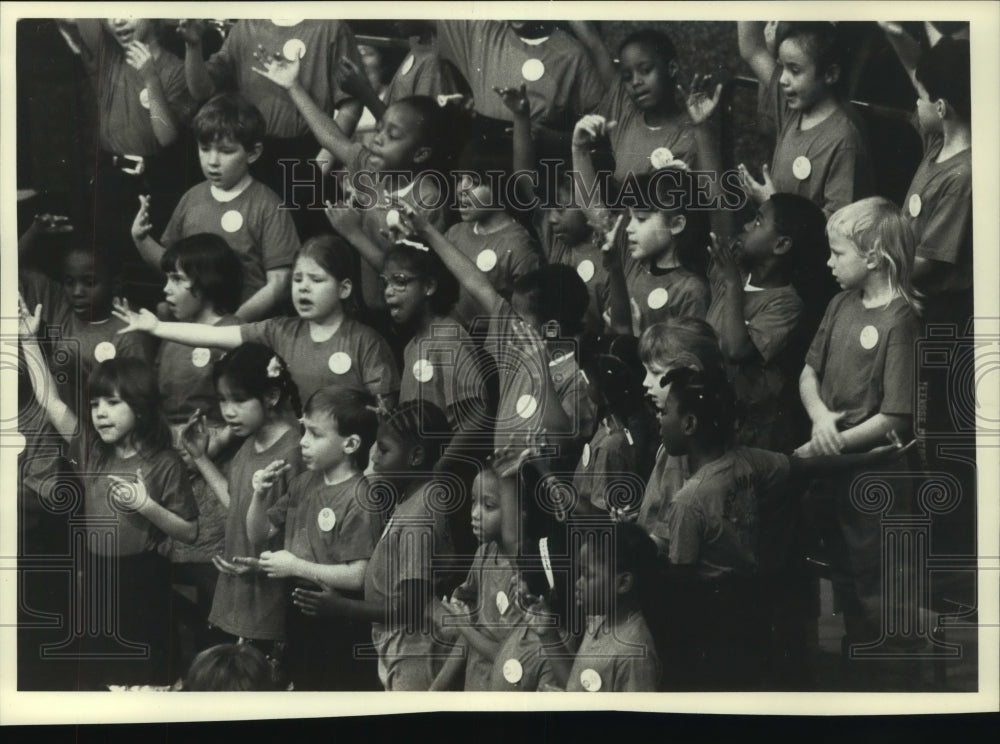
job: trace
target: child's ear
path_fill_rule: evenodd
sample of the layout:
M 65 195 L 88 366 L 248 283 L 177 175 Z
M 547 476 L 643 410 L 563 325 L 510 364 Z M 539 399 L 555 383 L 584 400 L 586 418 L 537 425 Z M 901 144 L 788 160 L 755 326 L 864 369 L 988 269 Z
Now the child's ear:
M 351 279 L 347 278 L 340 282 L 339 295 L 341 300 L 345 300 L 349 298 L 352 292 L 353 284 Z
M 827 86 L 833 86 L 839 81 L 841 74 L 840 65 L 834 64 L 829 66 L 823 76 L 824 81 Z
M 280 391 L 272 390 L 265 394 L 264 401 L 266 408 L 271 409 L 275 409 L 277 406 L 281 396 Z
M 343 447 L 343 452 L 349 455 L 353 454 L 359 450 L 361 446 L 361 440 L 359 435 L 350 435 L 344 440 Z
M 414 163 L 423 163 L 428 161 L 432 154 L 432 149 L 425 146 L 424 147 L 420 147 L 415 151 L 412 159 Z
M 616 574 L 614 583 L 615 587 L 615 594 L 620 595 L 625 595 L 631 592 L 634 584 L 634 574 L 630 571 L 626 571 Z
M 425 287 L 425 296 L 430 296 L 436 293 L 438 287 L 438 283 L 436 279 L 431 278 L 431 279 L 426 280 Z
M 263 143 L 258 141 L 251 149 L 247 151 L 247 160 L 248 164 L 252 164 L 259 159 L 263 152 Z
M 426 454 L 423 445 L 415 444 L 411 450 L 408 459 L 410 467 L 418 468 L 422 466 L 424 462 Z
M 667 69 L 668 75 L 672 78 L 676 78 L 679 71 L 679 66 L 676 60 L 672 60 L 667 64 Z
M 939 119 L 945 119 L 948 111 L 949 105 L 946 99 L 940 98 L 934 102 L 935 111 Z
M 686 216 L 682 215 L 674 215 L 668 219 L 668 228 L 671 234 L 675 236 L 681 234 L 684 230 L 686 226 Z
M 787 236 L 779 236 L 775 244 L 772 252 L 776 255 L 785 255 L 791 250 L 793 242 L 791 238 Z
M 686 436 L 692 436 L 696 433 L 698 424 L 697 417 L 692 414 L 684 414 L 681 421 L 681 432 Z

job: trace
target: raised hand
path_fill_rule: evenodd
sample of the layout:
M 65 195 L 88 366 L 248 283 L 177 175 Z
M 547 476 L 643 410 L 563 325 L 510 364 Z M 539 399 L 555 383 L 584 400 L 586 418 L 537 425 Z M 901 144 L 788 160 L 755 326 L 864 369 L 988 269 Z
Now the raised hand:
M 411 205 L 405 202 L 397 200 L 393 203 L 393 207 L 397 210 L 400 218 L 399 225 L 399 229 L 403 234 L 408 235 L 424 236 L 429 228 L 430 223 L 426 215 L 421 211 L 416 209 Z
M 264 493 L 276 485 L 280 476 L 286 472 L 291 471 L 291 465 L 287 464 L 285 460 L 276 460 L 254 474 L 253 485 L 255 493 Z
M 526 90 L 526 86 L 523 82 L 519 88 L 511 87 L 506 87 L 502 88 L 494 86 L 493 89 L 500 97 L 505 106 L 516 116 L 530 116 L 530 105 Z
M 353 61 L 346 57 L 342 56 L 338 61 L 337 66 L 336 78 L 341 89 L 350 96 L 357 98 L 361 98 L 364 92 L 371 87 L 370 83 L 364 73 Z
M 130 332 L 142 331 L 153 334 L 160 322 L 153 312 L 141 307 L 138 312 L 132 310 L 127 300 L 123 298 L 115 298 L 112 307 L 112 314 L 118 319 L 125 323 L 126 327 L 118 331 L 118 335 Z
M 300 56 L 293 60 L 287 59 L 282 52 L 269 53 L 259 44 L 257 51 L 252 55 L 261 67 L 251 67 L 252 71 L 270 80 L 282 88 L 288 90 L 293 86 L 298 77 L 300 66 Z
M 191 45 L 200 44 L 207 25 L 205 21 L 200 19 L 180 19 L 176 30 L 186 44 Z
M 756 204 L 764 204 L 776 190 L 770 176 L 769 166 L 765 164 L 762 168 L 763 177 L 762 182 L 756 181 L 749 173 L 744 164 L 740 163 L 738 168 L 744 190 Z
M 491 457 L 491 465 L 499 477 L 503 478 L 514 477 L 525 462 L 542 454 L 547 446 L 546 428 L 535 428 L 523 434 L 511 433 L 506 444 L 502 448 L 496 449 Z
M 206 456 L 209 443 L 209 436 L 204 415 L 198 408 L 188 419 L 181 431 L 180 440 L 185 451 L 194 459 Z
M 131 228 L 131 235 L 134 242 L 138 242 L 146 238 L 152 230 L 152 225 L 149 212 L 150 199 L 150 195 L 139 195 L 139 201 L 140 205 Z
M 360 212 L 345 201 L 334 204 L 327 199 L 324 212 L 327 219 L 336 232 L 345 237 L 356 233 L 361 230 L 362 221 Z
M 576 124 L 572 136 L 572 147 L 576 148 L 587 149 L 594 147 L 599 140 L 607 136 L 613 128 L 617 126 L 617 121 L 608 121 L 605 117 L 594 114 L 584 115 Z
M 156 73 L 151 63 L 153 58 L 149 48 L 147 45 L 137 40 L 132 40 L 125 48 L 124 53 L 127 64 L 137 71 L 145 77 Z
M 701 124 L 711 118 L 718 106 L 721 96 L 723 84 L 719 83 L 712 87 L 713 76 L 695 74 L 692 80 L 689 93 L 678 83 L 677 88 L 684 98 L 689 116 L 695 125 Z
M 23 340 L 36 340 L 38 331 L 41 324 L 42 304 L 37 304 L 33 312 L 30 312 L 20 292 L 18 298 L 18 308 L 19 322 L 18 327 L 19 337 Z
M 711 244 L 709 251 L 712 261 L 719 270 L 724 281 L 728 284 L 741 284 L 742 278 L 740 270 L 732 248 L 732 244 L 728 239 L 720 242 L 715 232 L 710 232 Z
M 132 479 L 114 475 L 108 475 L 113 484 L 110 489 L 110 495 L 114 505 L 124 511 L 141 512 L 148 502 L 149 495 L 140 466 Z

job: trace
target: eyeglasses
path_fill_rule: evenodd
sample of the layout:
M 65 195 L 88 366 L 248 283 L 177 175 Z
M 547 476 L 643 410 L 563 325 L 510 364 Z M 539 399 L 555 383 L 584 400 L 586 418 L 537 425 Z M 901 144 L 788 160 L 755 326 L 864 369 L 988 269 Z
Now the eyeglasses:
M 395 291 L 406 291 L 411 283 L 419 280 L 418 276 L 411 276 L 401 273 L 396 273 L 389 275 L 378 275 L 378 281 L 380 289 L 384 291 L 387 287 L 391 287 Z

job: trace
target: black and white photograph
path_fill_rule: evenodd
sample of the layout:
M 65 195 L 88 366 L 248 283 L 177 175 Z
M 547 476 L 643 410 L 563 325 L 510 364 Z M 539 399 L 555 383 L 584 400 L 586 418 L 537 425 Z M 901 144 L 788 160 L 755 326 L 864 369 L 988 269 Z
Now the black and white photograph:
M 2 9 L 2 332 L 0 721 L 17 723 L 264 718 L 410 710 L 615 710 L 814 713 L 996 711 L 1000 337 L 997 201 L 1000 6 L 989 3 L 537 3 L 41 4 L 19 2 Z M 238 690 L 267 696 L 177 695 Z

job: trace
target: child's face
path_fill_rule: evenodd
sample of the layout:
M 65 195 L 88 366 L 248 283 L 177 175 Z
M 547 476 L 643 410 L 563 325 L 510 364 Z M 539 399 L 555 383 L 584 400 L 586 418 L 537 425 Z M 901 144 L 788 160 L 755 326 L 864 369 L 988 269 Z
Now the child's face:
M 110 313 L 113 293 L 111 281 L 105 276 L 98 274 L 92 254 L 82 250 L 73 250 L 66 256 L 63 266 L 63 287 L 68 301 L 75 315 L 81 320 L 104 320 Z
M 303 433 L 300 442 L 303 463 L 308 470 L 323 471 L 339 466 L 349 457 L 349 453 L 345 451 L 349 438 L 340 435 L 335 417 L 327 415 L 306 413 L 302 419 Z
M 916 106 L 918 121 L 921 130 L 926 133 L 933 133 L 942 130 L 942 121 L 938 114 L 934 103 L 931 101 L 930 96 L 922 84 L 918 81 L 914 81 L 918 95 Z
M 626 229 L 628 248 L 633 259 L 639 261 L 657 257 L 672 245 L 673 235 L 665 220 L 665 213 L 658 211 L 640 211 L 630 208 L 630 220 Z
M 205 306 L 204 301 L 199 293 L 192 291 L 192 283 L 190 279 L 179 265 L 175 265 L 174 269 L 167 273 L 167 281 L 164 287 L 165 302 L 177 320 L 184 322 L 193 321 L 201 314 Z
M 94 397 L 90 401 L 91 415 L 93 423 L 102 441 L 107 444 L 115 444 L 122 441 L 134 430 L 136 423 L 136 417 L 132 408 L 115 391 L 115 395 Z
M 774 208 L 771 201 L 767 201 L 758 209 L 754 218 L 745 224 L 743 232 L 739 237 L 734 249 L 737 258 L 742 266 L 746 268 L 752 268 L 758 265 L 768 258 L 774 255 L 774 249 L 777 242 L 781 237 L 777 232 L 774 225 Z
M 685 418 L 679 413 L 677 400 L 675 396 L 669 395 L 669 384 L 668 392 L 659 416 L 661 442 L 668 455 L 676 457 L 687 453 L 687 436 L 684 432 Z
M 106 18 L 103 23 L 123 48 L 133 41 L 145 42 L 149 37 L 152 26 L 149 20 L 132 18 Z
M 375 445 L 371 453 L 372 467 L 375 473 L 390 474 L 399 474 L 411 471 L 410 460 L 411 447 L 392 429 L 384 425 L 380 425 L 377 433 Z
M 500 507 L 500 489 L 501 485 L 496 475 L 491 473 L 485 474 L 481 473 L 473 481 L 473 499 L 471 515 L 472 527 L 473 532 L 481 544 L 499 540 L 501 536 L 502 513 Z
M 262 401 L 255 398 L 246 396 L 239 391 L 234 390 L 225 378 L 220 378 L 218 385 L 218 392 L 221 415 L 233 435 L 239 437 L 246 437 L 256 432 L 266 421 L 267 413 Z
M 260 153 L 258 148 L 249 153 L 242 144 L 229 138 L 218 138 L 210 143 L 199 143 L 199 161 L 205 178 L 218 188 L 222 190 L 229 190 L 236 186 L 249 172 L 249 165 L 256 160 Z
M 396 261 L 390 261 L 385 264 L 381 280 L 385 302 L 393 321 L 401 325 L 410 323 L 423 312 L 428 295 L 433 289 L 408 267 Z
M 459 214 L 461 219 L 466 222 L 477 222 L 497 211 L 494 205 L 492 187 L 488 181 L 484 181 L 477 184 L 473 178 L 464 174 L 459 180 L 458 186 L 459 208 Z
M 655 110 L 668 101 L 667 96 L 673 96 L 673 79 L 660 56 L 640 44 L 630 44 L 622 50 L 620 62 L 620 72 L 624 86 L 634 105 L 641 111 Z
M 783 68 L 779 82 L 787 104 L 791 109 L 807 113 L 818 103 L 830 95 L 830 89 L 824 79 L 818 72 L 815 60 L 799 38 L 786 38 L 779 47 L 778 59 Z
M 351 283 L 349 279 L 339 280 L 330 274 L 314 259 L 308 256 L 300 256 L 296 261 L 292 275 L 292 300 L 296 313 L 305 320 L 322 320 L 340 310 L 342 300 L 349 296 L 351 291 Z
M 375 165 L 381 171 L 404 170 L 426 159 L 429 153 L 422 144 L 422 121 L 420 116 L 408 106 L 394 103 L 386 110 L 370 147 L 375 157 Z
M 612 610 L 611 604 L 613 600 L 611 591 L 612 579 L 607 562 L 588 544 L 584 542 L 579 551 L 578 557 L 580 572 L 574 587 L 574 596 L 577 606 L 583 607 L 586 615 L 608 615 Z
M 843 236 L 831 231 L 829 235 L 830 255 L 827 265 L 832 271 L 834 278 L 842 289 L 857 289 L 862 287 L 871 268 L 867 259 L 852 241 Z
M 547 219 L 554 235 L 563 239 L 568 246 L 576 246 L 583 242 L 589 237 L 590 231 L 585 212 L 577 207 L 572 198 L 572 189 L 561 185 L 558 194 L 559 204 L 573 205 L 564 207 L 560 206 L 549 210 Z
M 647 399 L 656 410 L 658 412 L 662 411 L 669 391 L 669 384 L 665 386 L 661 384 L 662 379 L 669 369 L 660 363 L 655 362 L 650 364 L 644 364 L 646 375 L 643 383 Z

